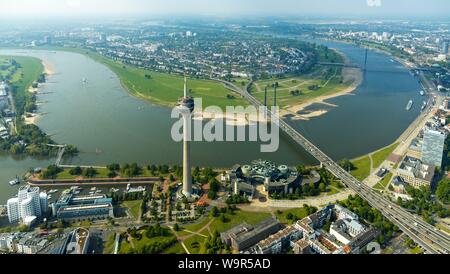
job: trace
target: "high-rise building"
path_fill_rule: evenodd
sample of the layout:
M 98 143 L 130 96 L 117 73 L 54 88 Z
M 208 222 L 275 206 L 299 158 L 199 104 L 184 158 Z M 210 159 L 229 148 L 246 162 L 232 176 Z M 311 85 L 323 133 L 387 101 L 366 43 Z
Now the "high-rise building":
M 8 218 L 10 223 L 14 223 L 18 221 L 19 221 L 19 205 L 18 198 L 12 198 L 7 201 L 7 210 Z
M 447 53 L 448 55 L 448 42 L 446 41 L 445 40 L 442 44 L 442 53 L 446 55 Z
M 47 204 L 47 200 L 46 194 L 41 195 L 39 192 L 39 187 L 23 186 L 19 188 L 18 195 L 16 198 L 12 198 L 7 201 L 7 208 L 9 221 L 12 223 L 22 220 L 22 222 L 25 218 L 34 216 L 39 217 L 46 211 Z M 43 200 L 45 195 L 45 201 Z
M 190 134 L 191 116 L 194 109 L 194 101 L 192 97 L 188 96 L 187 91 L 187 79 L 185 74 L 184 81 L 184 96 L 179 99 L 178 106 L 183 117 L 183 193 L 186 197 L 190 197 L 192 193 L 192 180 L 190 160 Z
M 436 166 L 440 168 L 442 164 L 443 153 L 445 140 L 447 135 L 443 132 L 427 128 L 424 131 L 424 135 L 422 149 L 422 161 L 427 164 Z
M 42 192 L 41 192 L 39 196 L 40 202 L 40 206 L 42 214 L 45 214 L 47 212 L 48 206 L 48 197 L 46 193 Z

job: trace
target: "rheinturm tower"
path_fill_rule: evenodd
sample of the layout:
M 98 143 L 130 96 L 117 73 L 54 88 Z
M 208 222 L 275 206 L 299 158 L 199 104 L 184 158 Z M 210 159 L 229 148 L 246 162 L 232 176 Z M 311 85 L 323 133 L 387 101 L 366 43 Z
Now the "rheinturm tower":
M 190 160 L 190 141 L 191 131 L 190 127 L 191 123 L 191 116 L 194 109 L 194 101 L 192 97 L 188 96 L 187 85 L 187 79 L 185 74 L 184 79 L 184 96 L 178 100 L 178 107 L 183 117 L 183 193 L 186 197 L 190 197 L 192 193 L 192 180 Z

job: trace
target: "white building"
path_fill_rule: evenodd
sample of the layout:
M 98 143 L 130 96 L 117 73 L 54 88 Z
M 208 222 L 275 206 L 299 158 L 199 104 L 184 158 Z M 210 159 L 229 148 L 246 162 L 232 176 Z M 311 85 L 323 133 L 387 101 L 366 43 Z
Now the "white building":
M 19 190 L 17 198 L 12 198 L 7 201 L 7 205 L 8 217 L 11 224 L 18 221 L 25 221 L 26 217 L 30 217 L 34 216 L 38 217 L 42 216 L 42 212 L 46 212 L 48 205 L 46 199 L 47 199 L 46 194 L 41 195 L 39 192 L 39 187 L 22 186 Z
M 15 223 L 15 222 L 19 221 L 20 217 L 19 212 L 19 205 L 18 198 L 12 198 L 7 201 L 7 210 L 8 218 L 10 223 Z

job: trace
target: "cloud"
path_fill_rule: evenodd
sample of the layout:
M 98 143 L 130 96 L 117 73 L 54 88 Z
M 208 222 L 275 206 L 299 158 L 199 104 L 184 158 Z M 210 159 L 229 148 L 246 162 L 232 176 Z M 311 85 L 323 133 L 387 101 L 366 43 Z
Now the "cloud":
M 381 4 L 381 0 L 365 0 L 367 1 L 367 5 L 370 7 L 381 7 L 382 3 Z

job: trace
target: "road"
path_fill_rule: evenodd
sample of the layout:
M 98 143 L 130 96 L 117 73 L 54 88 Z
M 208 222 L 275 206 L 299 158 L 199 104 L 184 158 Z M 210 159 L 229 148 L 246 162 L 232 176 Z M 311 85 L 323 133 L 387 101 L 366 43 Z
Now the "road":
M 321 165 L 338 178 L 340 178 L 347 187 L 355 192 L 369 203 L 374 208 L 378 210 L 388 219 L 396 225 L 419 245 L 429 253 L 438 254 L 450 254 L 450 240 L 448 236 L 429 224 L 398 206 L 369 187 L 363 184 L 342 168 L 333 160 L 293 128 L 285 121 L 278 118 L 278 115 L 266 109 L 266 114 L 275 124 L 278 120 L 280 130 L 281 129 L 303 148 L 321 163 Z M 241 89 L 232 83 L 227 82 L 219 79 L 212 79 L 224 84 L 228 88 L 238 93 L 245 99 L 256 107 L 264 106 L 248 92 Z

